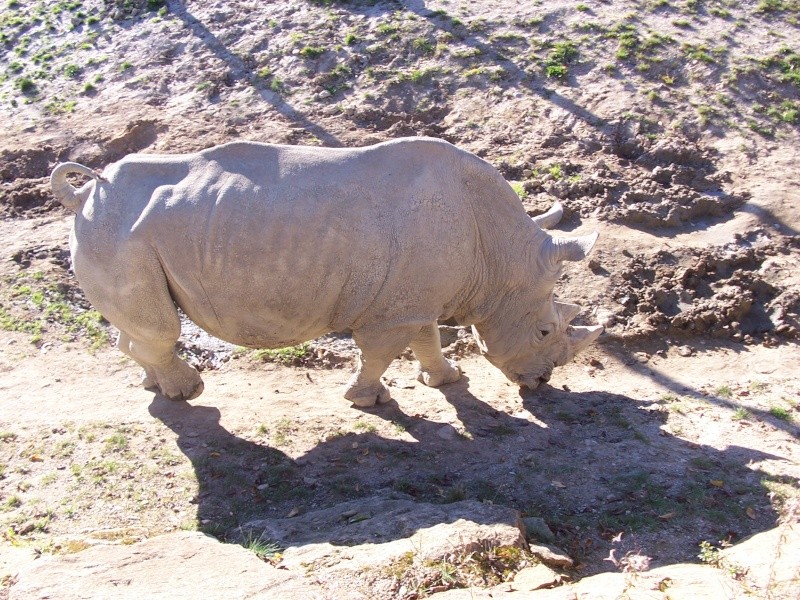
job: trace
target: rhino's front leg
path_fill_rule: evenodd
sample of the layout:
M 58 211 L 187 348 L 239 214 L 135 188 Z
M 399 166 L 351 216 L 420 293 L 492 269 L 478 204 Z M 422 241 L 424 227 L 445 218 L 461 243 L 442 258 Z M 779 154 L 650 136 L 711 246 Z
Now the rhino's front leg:
M 435 322 L 423 327 L 411 343 L 411 348 L 420 363 L 417 378 L 421 382 L 430 387 L 438 387 L 445 384 L 457 381 L 461 375 L 461 371 L 456 363 L 445 358 L 441 352 L 441 341 L 438 326 Z
M 174 348 L 174 341 L 167 340 L 149 341 L 137 340 L 121 330 L 118 342 L 118 348 L 138 362 L 144 368 L 143 386 L 148 389 L 157 387 L 161 393 L 170 400 L 192 400 L 201 394 L 204 388 L 202 380 L 197 371 L 176 355 Z
M 386 403 L 391 399 L 389 391 L 380 379 L 392 360 L 405 349 L 416 332 L 416 326 L 402 326 L 389 329 L 375 328 L 354 330 L 353 337 L 360 350 L 356 372 L 346 386 L 344 397 L 360 407 L 371 407 L 377 403 Z

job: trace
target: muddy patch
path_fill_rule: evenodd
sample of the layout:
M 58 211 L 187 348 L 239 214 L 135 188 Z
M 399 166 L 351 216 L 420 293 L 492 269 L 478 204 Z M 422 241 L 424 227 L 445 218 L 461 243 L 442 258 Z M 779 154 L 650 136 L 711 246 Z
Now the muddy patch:
M 798 236 L 769 240 L 755 232 L 749 239 L 741 236 L 735 242 L 722 247 L 658 252 L 652 255 L 634 255 L 611 279 L 614 284 L 613 298 L 617 305 L 607 314 L 599 316 L 611 332 L 626 335 L 648 334 L 656 331 L 673 335 L 695 336 L 699 335 L 750 343 L 758 342 L 775 343 L 778 338 L 798 339 L 798 285 L 791 281 L 792 263 L 796 261 L 800 240 Z M 602 258 L 593 260 L 592 266 L 595 271 L 602 270 Z
M 525 192 L 534 196 L 527 201 L 532 215 L 538 213 L 552 202 L 552 195 L 561 200 L 567 213 L 576 213 L 583 218 L 595 218 L 648 230 L 680 227 L 685 225 L 702 226 L 729 216 L 751 196 L 744 190 L 731 190 L 731 173 L 716 170 L 710 151 L 686 140 L 666 139 L 652 145 L 645 139 L 622 146 L 618 143 L 606 144 L 605 149 L 588 169 L 577 163 L 554 163 L 523 184 Z

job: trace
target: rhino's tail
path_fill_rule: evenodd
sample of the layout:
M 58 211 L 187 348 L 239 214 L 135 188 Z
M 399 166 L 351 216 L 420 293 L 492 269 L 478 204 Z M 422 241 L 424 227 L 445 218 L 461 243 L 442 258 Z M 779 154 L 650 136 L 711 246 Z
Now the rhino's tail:
M 77 212 L 88 197 L 91 191 L 91 187 L 85 186 L 79 189 L 72 186 L 67 179 L 67 174 L 78 174 L 87 176 L 99 181 L 104 180 L 101 176 L 93 170 L 83 165 L 72 162 L 67 162 L 56 165 L 50 177 L 50 183 L 54 196 L 67 208 L 75 212 Z

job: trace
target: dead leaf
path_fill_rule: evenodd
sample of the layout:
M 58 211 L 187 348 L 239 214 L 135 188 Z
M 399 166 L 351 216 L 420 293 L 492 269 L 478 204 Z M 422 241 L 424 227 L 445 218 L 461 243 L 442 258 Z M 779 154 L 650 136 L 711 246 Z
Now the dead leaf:
M 210 458 L 211 457 L 219 457 L 222 455 L 218 452 L 213 451 L 209 453 Z
M 565 484 L 558 480 L 554 480 L 550 483 L 555 487 L 561 489 L 566 489 L 567 486 Z
M 294 507 L 289 513 L 286 518 L 291 518 L 297 516 L 300 512 L 300 508 L 298 507 Z
M 612 538 L 612 543 L 617 543 L 621 542 L 623 535 L 624 532 L 621 532 Z
M 724 481 L 722 480 L 711 480 L 710 483 L 713 487 L 720 488 L 724 487 Z
M 756 511 L 751 507 L 749 505 L 746 509 L 746 513 L 749 518 L 752 519 L 756 519 L 757 515 Z
M 33 462 L 43 462 L 44 458 L 40 455 L 36 454 L 34 454 L 30 456 L 30 461 Z
M 676 512 L 672 511 L 658 516 L 658 519 L 665 521 L 667 521 L 675 517 L 676 516 Z

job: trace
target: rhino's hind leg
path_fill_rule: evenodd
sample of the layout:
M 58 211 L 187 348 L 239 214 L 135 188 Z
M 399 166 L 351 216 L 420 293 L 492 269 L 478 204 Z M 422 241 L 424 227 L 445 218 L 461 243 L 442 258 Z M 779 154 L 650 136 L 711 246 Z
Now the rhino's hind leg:
M 344 397 L 352 402 L 355 406 L 364 407 L 371 407 L 378 403 L 386 403 L 391 399 L 389 391 L 380 379 L 392 360 L 404 350 L 416 332 L 416 326 L 401 326 L 390 329 L 379 328 L 366 330 L 362 329 L 353 331 L 353 337 L 360 350 L 356 372 L 346 386 Z
M 174 302 L 169 292 L 166 278 L 159 262 L 155 257 L 140 253 L 119 251 L 119 256 L 126 259 L 108 267 L 109 272 L 116 271 L 117 278 L 113 286 L 102 278 L 103 272 L 85 268 L 76 269 L 76 273 L 89 300 L 120 332 L 118 347 L 121 351 L 136 360 L 145 370 L 144 386 L 149 387 L 157 386 L 163 396 L 175 400 L 187 400 L 197 397 L 203 390 L 202 381 L 197 371 L 177 356 L 175 346 L 181 331 L 180 319 Z M 78 255 L 76 266 L 91 264 L 91 260 Z
M 417 376 L 419 381 L 430 387 L 436 387 L 457 381 L 461 375 L 461 371 L 456 363 L 445 358 L 441 352 L 441 341 L 438 326 L 435 321 L 434 323 L 424 326 L 410 344 L 411 348 L 420 364 Z

